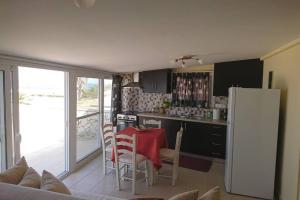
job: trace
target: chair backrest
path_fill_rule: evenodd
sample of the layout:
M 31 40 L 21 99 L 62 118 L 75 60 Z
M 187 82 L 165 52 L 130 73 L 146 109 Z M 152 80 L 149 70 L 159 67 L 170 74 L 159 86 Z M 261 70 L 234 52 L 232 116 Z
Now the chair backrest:
M 119 155 L 125 154 L 130 155 L 131 155 L 133 160 L 133 163 L 135 163 L 136 159 L 136 135 L 134 134 L 131 136 L 123 134 L 117 134 L 113 135 L 113 143 L 114 147 L 115 159 L 118 163 Z
M 101 134 L 102 144 L 103 148 L 104 148 L 109 145 L 111 144 L 111 140 L 112 140 L 114 134 L 113 129 L 113 125 L 111 124 L 105 124 L 102 128 Z
M 157 128 L 161 128 L 161 120 L 147 119 L 143 119 L 143 125 L 146 127 Z
M 179 154 L 180 150 L 182 137 L 183 133 L 183 129 L 182 126 L 178 132 L 177 131 L 176 141 L 175 150 L 176 154 Z

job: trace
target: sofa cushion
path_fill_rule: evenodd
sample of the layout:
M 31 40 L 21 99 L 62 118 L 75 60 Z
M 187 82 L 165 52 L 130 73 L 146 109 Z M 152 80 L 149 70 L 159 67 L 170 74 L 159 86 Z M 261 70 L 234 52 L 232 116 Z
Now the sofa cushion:
M 221 187 L 217 186 L 213 188 L 204 194 L 200 197 L 199 196 L 198 200 L 219 200 L 220 198 L 220 188 Z
M 17 184 L 20 182 L 28 168 L 27 162 L 26 161 L 24 157 L 22 157 L 13 167 L 1 173 L 0 174 L 0 182 L 8 183 L 13 184 Z
M 45 170 L 44 170 L 42 174 L 41 186 L 40 187 L 41 189 L 64 194 L 71 194 L 69 190 L 62 182 L 49 172 Z
M 28 168 L 22 179 L 19 184 L 19 185 L 27 187 L 38 188 L 40 188 L 41 181 L 41 177 L 40 176 L 34 169 L 30 167 L 31 168 Z
M 190 191 L 178 194 L 170 198 L 169 200 L 197 200 L 199 192 L 199 190 L 194 190 Z
M 28 165 L 26 160 L 24 156 L 22 156 L 16 163 L 16 165 L 21 166 L 27 167 L 28 169 Z
M 82 200 L 82 198 L 74 197 L 74 196 L 57 193 L 29 187 L 25 187 L 18 185 L 8 184 L 4 183 L 0 183 L 0 200 Z

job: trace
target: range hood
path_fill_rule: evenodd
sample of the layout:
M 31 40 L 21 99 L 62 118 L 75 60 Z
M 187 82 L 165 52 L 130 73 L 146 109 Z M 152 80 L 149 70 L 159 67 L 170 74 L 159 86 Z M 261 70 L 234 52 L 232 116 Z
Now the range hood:
M 135 72 L 134 74 L 133 72 L 132 79 L 133 77 L 133 82 L 130 82 L 123 86 L 123 88 L 129 88 L 136 87 L 140 87 L 139 78 L 139 72 Z

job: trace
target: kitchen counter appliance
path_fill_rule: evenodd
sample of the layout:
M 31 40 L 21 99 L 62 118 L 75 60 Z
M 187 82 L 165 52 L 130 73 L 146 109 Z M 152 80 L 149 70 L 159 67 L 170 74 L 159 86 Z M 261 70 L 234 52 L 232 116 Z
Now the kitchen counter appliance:
M 119 131 L 125 128 L 132 126 L 136 126 L 138 123 L 138 118 L 136 114 L 137 113 L 131 112 L 126 112 L 118 114 L 117 115 L 117 131 Z
M 280 90 L 270 89 L 261 89 L 239 88 L 233 87 L 229 89 L 229 94 L 227 128 L 227 143 L 225 167 L 225 187 L 227 192 L 266 199 L 274 199 L 274 190 L 277 143 L 278 127 L 279 114 Z

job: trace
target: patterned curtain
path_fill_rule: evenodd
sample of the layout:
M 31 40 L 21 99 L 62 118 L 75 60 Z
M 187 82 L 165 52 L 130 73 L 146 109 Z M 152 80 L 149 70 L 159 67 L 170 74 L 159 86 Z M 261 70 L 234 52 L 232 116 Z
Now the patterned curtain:
M 210 91 L 209 84 L 209 72 L 205 72 L 203 73 L 175 73 L 173 74 L 172 83 L 172 106 L 177 107 L 200 107 L 205 108 L 209 107 L 209 98 L 210 96 L 209 91 Z
M 116 126 L 117 122 L 117 114 L 120 113 L 121 113 L 122 109 L 121 95 L 122 81 L 122 77 L 119 75 L 115 75 L 113 76 L 112 89 L 112 120 L 113 126 Z

